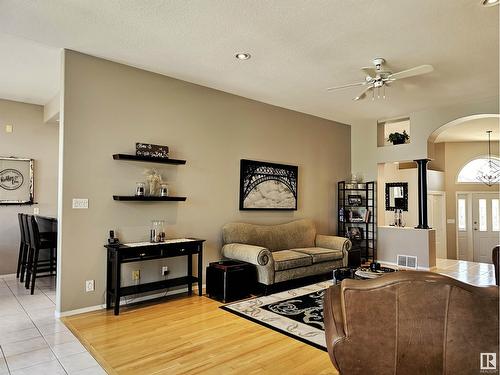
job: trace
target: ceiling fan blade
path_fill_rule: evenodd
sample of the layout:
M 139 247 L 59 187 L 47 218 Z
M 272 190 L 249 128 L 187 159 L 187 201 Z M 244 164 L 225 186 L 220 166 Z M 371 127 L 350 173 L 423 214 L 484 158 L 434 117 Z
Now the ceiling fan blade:
M 369 67 L 364 67 L 360 69 L 364 72 L 364 73 L 367 77 L 368 76 L 372 78 L 375 78 L 377 75 L 377 70 L 375 68 Z
M 349 84 L 333 87 L 328 88 L 325 90 L 330 91 L 351 87 L 360 86 L 364 85 L 368 82 L 361 82 L 359 83 L 355 83 Z
M 369 86 L 362 91 L 357 97 L 353 98 L 354 102 L 355 101 L 362 99 L 366 96 L 366 94 L 369 90 L 373 88 L 373 86 L 369 85 L 371 86 Z
M 387 77 L 389 80 L 393 80 L 407 78 L 414 76 L 425 74 L 432 72 L 434 69 L 432 65 L 422 65 L 420 66 L 414 67 L 403 71 L 392 74 Z

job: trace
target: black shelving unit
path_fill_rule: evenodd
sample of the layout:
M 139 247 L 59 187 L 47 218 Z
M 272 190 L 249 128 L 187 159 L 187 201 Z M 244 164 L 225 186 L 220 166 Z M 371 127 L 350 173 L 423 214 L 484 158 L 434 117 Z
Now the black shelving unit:
M 169 196 L 164 197 L 156 196 L 127 196 L 115 195 L 114 194 L 113 199 L 117 201 L 184 201 L 188 198 L 185 197 Z
M 141 156 L 130 154 L 114 154 L 113 157 L 114 160 L 125 160 L 134 161 L 149 162 L 167 164 L 181 165 L 186 164 L 186 160 L 174 159 L 169 159 L 145 156 Z
M 338 208 L 337 212 L 338 226 L 338 235 L 350 238 L 353 245 L 353 249 L 359 249 L 362 262 L 367 262 L 376 260 L 376 239 L 376 182 L 356 183 L 342 181 L 338 183 L 338 190 L 337 194 L 338 200 Z

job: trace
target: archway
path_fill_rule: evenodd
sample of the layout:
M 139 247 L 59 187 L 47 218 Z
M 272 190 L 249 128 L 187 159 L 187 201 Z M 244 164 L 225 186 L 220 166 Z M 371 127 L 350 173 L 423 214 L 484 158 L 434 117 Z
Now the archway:
M 498 204 L 497 197 L 499 185 L 489 186 L 471 181 L 459 182 L 457 176 L 464 166 L 472 160 L 483 157 L 488 154 L 488 148 L 486 130 L 492 130 L 492 156 L 498 157 L 499 151 L 498 146 L 500 134 L 500 114 L 475 114 L 452 120 L 435 130 L 428 138 L 428 154 L 431 159 L 433 168 L 443 172 L 443 194 L 445 201 L 445 210 L 442 215 L 440 224 L 443 226 L 441 235 L 446 243 L 446 257 L 450 259 L 459 259 L 471 261 L 491 262 L 491 252 L 488 241 L 484 242 L 483 256 L 479 257 L 476 253 L 474 235 L 479 224 L 479 198 L 484 208 L 489 208 L 482 213 L 488 217 L 488 231 L 495 236 L 498 242 L 498 233 L 492 233 L 494 222 L 498 217 Z M 430 208 L 429 216 L 433 213 Z M 440 234 L 436 231 L 436 238 Z M 434 220 L 440 215 L 435 215 Z M 439 225 L 433 225 L 438 229 Z

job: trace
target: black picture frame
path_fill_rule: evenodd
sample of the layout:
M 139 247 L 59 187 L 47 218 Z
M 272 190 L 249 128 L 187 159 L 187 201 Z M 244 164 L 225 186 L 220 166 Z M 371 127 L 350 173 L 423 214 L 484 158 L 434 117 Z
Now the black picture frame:
M 266 210 L 289 211 L 297 210 L 298 204 L 298 166 L 251 160 L 245 159 L 240 159 L 240 179 L 239 210 Z M 281 201 L 278 200 L 264 199 L 258 202 L 252 201 L 253 193 L 259 185 L 263 183 L 267 183 L 272 181 L 276 182 L 276 188 L 285 199 Z
M 361 206 L 362 204 L 362 196 L 360 195 L 348 195 L 348 205 L 353 206 Z

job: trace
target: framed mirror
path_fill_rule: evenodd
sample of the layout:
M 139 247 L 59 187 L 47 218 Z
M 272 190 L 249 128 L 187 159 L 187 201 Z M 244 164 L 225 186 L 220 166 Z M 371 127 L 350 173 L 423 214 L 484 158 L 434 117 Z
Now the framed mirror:
M 396 209 L 400 209 L 404 211 L 408 211 L 408 183 L 404 182 L 398 182 L 394 183 L 385 183 L 385 203 L 387 211 L 393 211 Z

